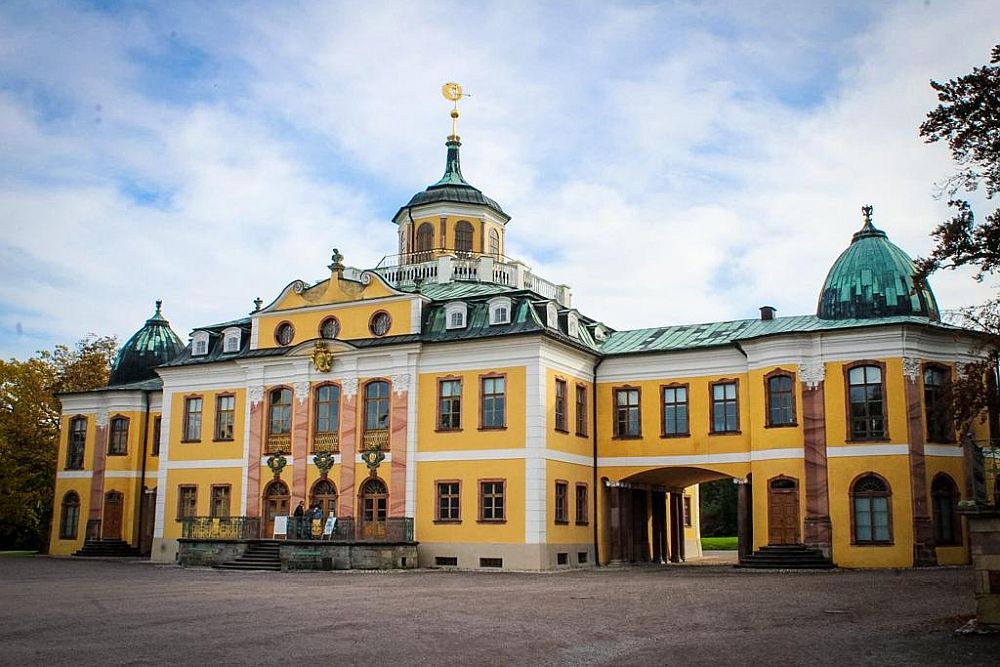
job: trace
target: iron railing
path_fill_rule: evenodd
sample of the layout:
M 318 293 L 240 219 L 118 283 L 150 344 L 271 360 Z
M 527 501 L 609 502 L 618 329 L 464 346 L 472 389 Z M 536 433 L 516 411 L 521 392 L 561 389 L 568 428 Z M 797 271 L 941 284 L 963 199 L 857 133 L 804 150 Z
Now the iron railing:
M 372 449 L 379 449 L 385 451 L 389 449 L 389 433 L 388 429 L 369 429 L 363 432 L 361 451 Z
M 235 540 L 258 539 L 260 535 L 260 519 L 256 517 L 188 517 L 182 519 L 182 537 L 188 539 L 208 539 Z
M 265 454 L 291 454 L 291 434 L 268 434 L 265 446 Z
M 313 437 L 313 453 L 325 452 L 334 453 L 339 453 L 339 433 L 335 432 L 328 432 L 326 433 L 315 433 Z

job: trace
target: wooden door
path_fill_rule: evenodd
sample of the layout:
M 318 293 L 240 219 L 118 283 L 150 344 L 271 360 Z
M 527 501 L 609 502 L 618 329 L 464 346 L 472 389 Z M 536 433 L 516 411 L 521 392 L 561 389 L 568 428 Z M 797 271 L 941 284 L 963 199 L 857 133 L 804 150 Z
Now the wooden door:
M 768 511 L 769 544 L 774 545 L 799 544 L 801 540 L 800 536 L 798 487 L 796 479 L 785 477 L 774 478 L 769 482 Z
M 362 488 L 360 513 L 362 522 L 361 529 L 361 534 L 364 539 L 380 538 L 385 536 L 385 528 L 387 513 L 387 489 L 384 483 L 378 479 L 369 479 Z
M 142 513 L 142 531 L 139 548 L 142 555 L 150 555 L 154 530 L 157 488 L 152 489 L 144 489 L 141 511 Z
M 272 538 L 274 533 L 274 518 L 280 516 L 288 516 L 290 497 L 287 485 L 278 480 L 269 484 L 264 493 L 264 524 L 261 528 L 261 538 Z
M 106 493 L 105 498 L 102 522 L 102 539 L 121 539 L 122 529 L 123 499 L 123 494 L 116 491 Z

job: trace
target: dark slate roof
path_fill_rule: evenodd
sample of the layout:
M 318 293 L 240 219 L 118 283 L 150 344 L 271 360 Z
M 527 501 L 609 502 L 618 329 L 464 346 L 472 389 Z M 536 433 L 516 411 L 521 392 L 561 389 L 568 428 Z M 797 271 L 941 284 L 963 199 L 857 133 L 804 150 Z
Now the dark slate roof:
M 192 355 L 192 345 L 188 345 L 171 361 L 161 365 L 165 367 L 170 367 L 226 361 L 238 358 L 257 356 L 274 356 L 269 354 L 270 349 L 258 350 L 249 350 L 249 342 L 251 326 L 251 318 L 245 317 L 236 320 L 200 327 L 194 331 L 206 331 L 209 335 L 208 353 L 204 355 Z M 224 352 L 224 342 L 222 334 L 224 330 L 233 327 L 241 328 L 241 342 L 239 352 Z
M 161 311 L 162 301 L 156 301 L 156 309 L 154 314 L 120 349 L 112 365 L 108 385 L 114 387 L 156 378 L 154 368 L 175 359 L 184 349 L 184 345 L 163 316 Z
M 903 250 L 889 241 L 885 232 L 874 227 L 870 218 L 871 209 L 866 207 L 866 219 L 863 228 L 854 234 L 850 245 L 832 265 L 820 293 L 817 308 L 817 316 L 825 320 L 882 318 L 880 317 L 916 315 L 938 320 L 939 314 L 935 298 L 929 286 L 917 290 L 913 282 L 914 267 L 912 260 Z

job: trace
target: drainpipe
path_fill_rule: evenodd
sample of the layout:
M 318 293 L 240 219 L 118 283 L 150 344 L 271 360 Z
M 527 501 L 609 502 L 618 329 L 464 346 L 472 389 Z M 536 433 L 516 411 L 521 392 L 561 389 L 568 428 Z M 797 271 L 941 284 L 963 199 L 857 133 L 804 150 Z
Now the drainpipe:
M 147 449 L 148 431 L 150 412 L 150 390 L 144 390 L 144 416 L 142 428 L 141 467 L 140 477 L 138 481 L 137 506 L 137 524 L 136 546 L 141 549 L 143 530 L 143 508 L 145 493 L 145 482 L 147 466 Z
M 598 458 L 598 399 L 597 370 L 605 358 L 600 356 L 593 368 L 592 395 L 592 462 L 593 514 L 593 536 L 595 567 L 600 567 L 599 548 L 599 528 L 598 524 L 599 516 Z

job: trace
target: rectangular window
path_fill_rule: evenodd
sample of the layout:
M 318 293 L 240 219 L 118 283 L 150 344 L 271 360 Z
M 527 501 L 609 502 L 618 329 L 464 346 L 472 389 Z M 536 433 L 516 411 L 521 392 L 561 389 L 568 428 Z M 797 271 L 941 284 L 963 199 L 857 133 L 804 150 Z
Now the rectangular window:
M 884 406 L 884 389 L 881 365 L 861 365 L 847 369 L 847 377 L 849 408 L 850 436 L 852 440 L 882 440 L 888 438 Z
M 439 522 L 458 522 L 461 520 L 460 509 L 460 481 L 439 481 L 437 484 L 437 505 L 436 520 Z
M 480 486 L 480 521 L 489 522 L 500 522 L 505 521 L 505 480 L 480 480 L 479 484 Z
M 614 389 L 614 436 L 620 438 L 636 438 L 641 437 L 640 404 L 640 390 L 635 388 Z
M 793 378 L 790 374 L 777 371 L 765 378 L 765 387 L 767 402 L 766 426 L 770 427 L 787 426 L 795 425 L 794 392 L 794 383 Z
M 583 385 L 577 385 L 575 389 L 576 393 L 576 435 L 583 436 L 587 436 L 587 388 Z
M 322 385 L 315 390 L 316 411 L 316 418 L 315 429 L 316 433 L 339 433 L 340 388 L 335 385 Z
M 555 513 L 555 523 L 568 523 L 569 519 L 568 512 L 568 483 L 564 481 L 556 481 L 555 486 L 555 501 L 554 505 Z
M 501 429 L 506 427 L 505 376 L 488 376 L 481 378 L 481 429 Z
M 580 525 L 584 525 L 588 523 L 588 513 L 589 509 L 588 500 L 588 488 L 586 484 L 581 483 L 577 483 L 575 488 L 576 524 Z
M 189 442 L 200 441 L 201 435 L 202 403 L 202 397 L 190 397 L 185 399 L 184 405 L 183 426 L 183 441 Z
M 231 485 L 213 485 L 211 488 L 211 497 L 210 516 L 217 518 L 228 518 L 230 515 Z
M 462 385 L 461 380 L 439 380 L 438 385 L 439 394 L 438 401 L 438 430 L 459 430 L 461 426 L 461 405 Z
M 685 495 L 683 497 L 683 525 L 686 527 L 692 527 L 692 500 L 691 496 Z
M 108 444 L 108 455 L 125 455 L 127 451 L 129 420 L 123 417 L 116 417 L 111 420 Z
M 662 386 L 662 436 L 686 436 L 690 434 L 689 420 L 688 385 Z
M 567 386 L 566 381 L 560 379 L 556 379 L 555 384 L 555 403 L 554 407 L 555 413 L 555 430 L 564 432 L 568 431 L 566 410 L 567 404 Z
M 197 516 L 197 486 L 191 485 L 182 485 L 178 487 L 178 497 L 177 518 L 180 519 Z
M 162 425 L 162 417 L 158 416 L 154 418 L 153 425 L 153 439 L 151 445 L 151 456 L 159 456 L 161 431 Z
M 734 433 L 739 431 L 738 405 L 737 398 L 737 383 L 733 381 L 719 381 L 711 384 L 712 408 L 711 407 L 712 433 Z
M 85 418 L 76 418 L 71 420 L 69 434 L 66 463 L 66 469 L 82 469 L 84 464 L 84 458 L 87 422 Z
M 232 440 L 234 436 L 235 400 L 235 396 L 231 395 L 219 395 L 216 400 L 215 440 Z

